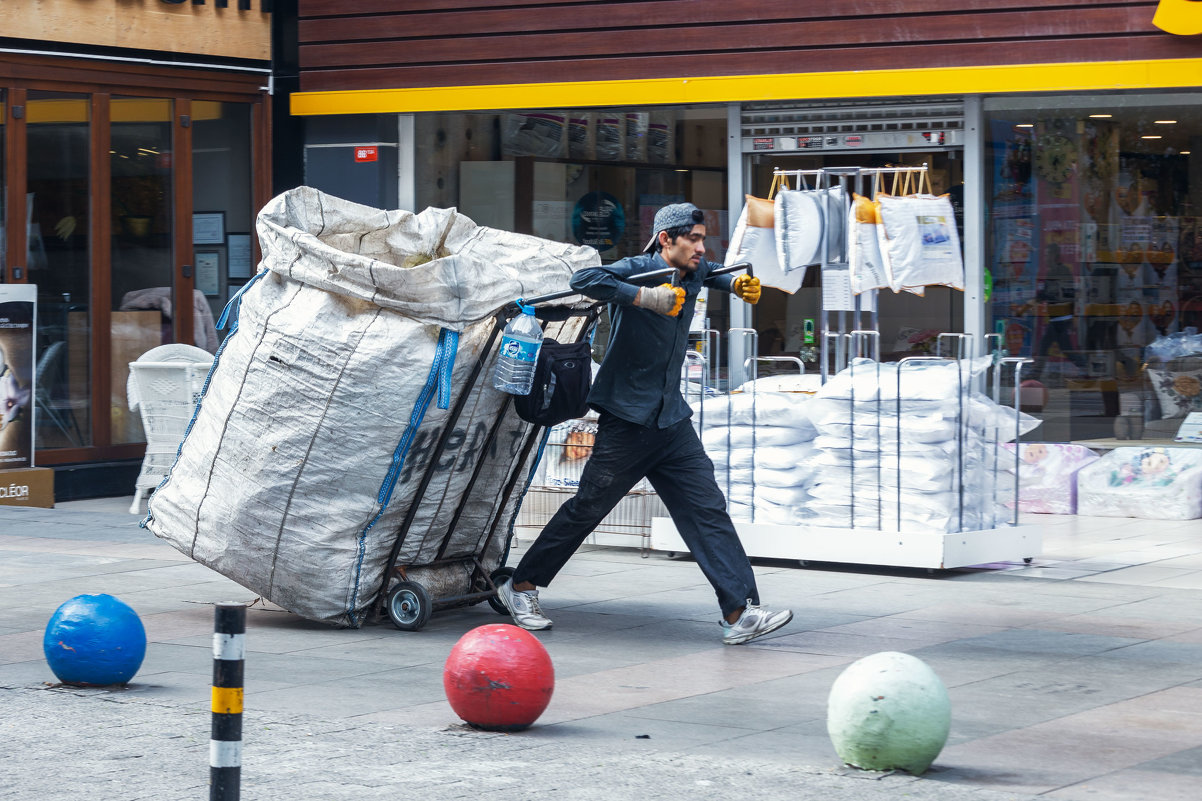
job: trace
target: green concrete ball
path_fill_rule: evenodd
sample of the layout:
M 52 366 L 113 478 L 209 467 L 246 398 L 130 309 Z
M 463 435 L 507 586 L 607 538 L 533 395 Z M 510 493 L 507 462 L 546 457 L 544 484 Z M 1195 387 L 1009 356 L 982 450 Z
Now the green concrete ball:
M 836 752 L 842 761 L 851 766 L 876 771 L 903 770 L 915 775 L 921 774 L 931 765 L 946 743 L 950 729 L 951 707 L 947 690 L 935 672 L 923 661 L 901 652 L 881 652 L 861 659 L 846 668 L 833 684 L 828 699 L 827 729 Z

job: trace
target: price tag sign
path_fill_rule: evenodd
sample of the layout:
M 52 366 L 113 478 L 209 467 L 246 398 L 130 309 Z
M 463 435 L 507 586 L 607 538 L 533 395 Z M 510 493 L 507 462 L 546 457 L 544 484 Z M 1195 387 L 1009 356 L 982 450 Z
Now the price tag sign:
M 378 148 L 374 146 L 358 146 L 354 148 L 354 158 L 355 162 L 374 162 L 378 161 Z

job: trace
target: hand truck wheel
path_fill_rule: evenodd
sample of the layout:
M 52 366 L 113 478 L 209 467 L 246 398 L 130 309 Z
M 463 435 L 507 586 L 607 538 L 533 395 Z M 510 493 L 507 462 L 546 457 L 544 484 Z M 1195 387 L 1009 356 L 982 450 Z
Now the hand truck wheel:
M 401 581 L 394 585 L 388 594 L 386 609 L 389 616 L 395 626 L 402 631 L 417 631 L 423 628 L 430 619 L 432 612 L 432 603 L 429 594 L 420 584 L 410 581 Z
M 498 568 L 489 575 L 494 585 L 498 585 L 503 582 L 508 581 L 512 578 L 515 568 L 507 566 Z M 511 615 L 509 611 L 495 594 L 488 598 L 488 602 L 492 609 L 501 615 L 507 616 Z

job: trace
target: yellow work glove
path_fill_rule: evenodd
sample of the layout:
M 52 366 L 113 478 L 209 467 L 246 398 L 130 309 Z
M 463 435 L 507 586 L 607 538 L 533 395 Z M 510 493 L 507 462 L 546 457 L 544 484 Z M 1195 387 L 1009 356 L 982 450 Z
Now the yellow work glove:
M 753 305 L 757 303 L 761 295 L 761 285 L 759 279 L 745 274 L 740 274 L 732 281 L 732 289 L 735 295 L 747 303 Z
M 686 297 L 686 292 L 684 288 L 665 283 L 655 287 L 642 287 L 635 299 L 634 305 L 671 317 L 678 316 L 684 304 Z

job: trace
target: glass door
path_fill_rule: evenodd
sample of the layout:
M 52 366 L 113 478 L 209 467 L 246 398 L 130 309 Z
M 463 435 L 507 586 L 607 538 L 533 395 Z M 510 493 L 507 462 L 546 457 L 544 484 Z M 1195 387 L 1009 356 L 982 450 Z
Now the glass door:
M 93 443 L 91 416 L 91 373 L 92 287 L 90 252 L 91 148 L 91 105 L 89 95 L 29 90 L 26 103 L 26 190 L 24 216 L 26 236 L 26 264 L 29 282 L 38 285 L 37 378 L 37 421 L 35 448 L 79 448 Z M 10 218 L 22 216 L 16 208 Z
M 254 213 L 251 182 L 246 178 L 253 172 L 251 106 L 246 103 L 199 101 L 192 102 L 192 256 L 195 269 L 195 312 L 193 338 L 197 346 L 215 353 L 219 340 L 214 324 L 228 300 L 254 273 L 253 229 Z
M 111 312 L 110 391 L 111 437 L 114 444 L 145 441 L 138 414 L 130 414 L 126 398 L 129 363 L 156 346 L 174 342 L 179 315 L 175 305 L 173 130 L 173 103 L 172 99 L 115 97 L 111 101 L 110 149 L 111 207 L 109 224 L 111 241 Z

